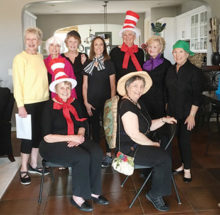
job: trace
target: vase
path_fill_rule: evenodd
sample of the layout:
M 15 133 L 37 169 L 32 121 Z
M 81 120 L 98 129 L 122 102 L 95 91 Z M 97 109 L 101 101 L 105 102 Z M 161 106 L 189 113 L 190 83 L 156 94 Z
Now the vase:
M 219 65 L 220 63 L 220 56 L 219 52 L 214 52 L 212 55 L 212 57 L 211 62 L 212 60 L 212 65 Z

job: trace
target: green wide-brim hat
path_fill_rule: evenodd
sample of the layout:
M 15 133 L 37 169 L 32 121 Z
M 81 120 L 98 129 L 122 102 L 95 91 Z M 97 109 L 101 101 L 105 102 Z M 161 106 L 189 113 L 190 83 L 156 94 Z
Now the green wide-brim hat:
M 181 40 L 178 40 L 173 46 L 173 50 L 176 48 L 180 48 L 184 49 L 187 53 L 189 53 L 190 56 L 194 56 L 194 52 L 191 51 L 189 47 L 189 43 L 185 41 Z

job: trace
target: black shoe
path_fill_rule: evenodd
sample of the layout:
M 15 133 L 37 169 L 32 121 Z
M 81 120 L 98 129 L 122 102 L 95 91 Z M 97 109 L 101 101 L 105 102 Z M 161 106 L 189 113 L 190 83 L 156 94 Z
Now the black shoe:
M 184 170 L 176 171 L 178 170 L 173 170 L 173 174 L 176 175 L 176 174 L 180 174 L 184 173 Z
M 24 171 L 26 172 L 22 172 L 21 170 L 20 175 L 20 183 L 24 185 L 29 185 L 31 183 L 31 179 L 29 175 L 28 176 L 28 172 Z
M 33 168 L 29 163 L 28 165 L 28 172 L 32 174 L 37 174 L 42 175 L 43 169 L 44 168 L 39 167 Z M 50 173 L 48 169 L 49 168 L 45 168 L 44 175 L 48 175 Z
M 93 211 L 93 209 L 91 205 L 86 201 L 80 206 L 74 201 L 72 197 L 71 196 L 71 200 L 70 200 L 72 205 L 73 205 L 80 210 L 85 212 L 89 212 Z
M 183 178 L 183 181 L 186 183 L 188 183 L 192 181 L 192 174 L 190 173 L 191 178 L 190 176 L 190 178 L 186 178 L 184 174 Z
M 147 199 L 153 204 L 156 209 L 160 211 L 164 211 L 164 212 L 169 210 L 169 208 L 165 203 L 162 197 L 157 197 L 155 198 L 150 195 L 150 193 L 147 193 L 146 196 Z
M 113 158 L 107 155 L 103 158 L 101 165 L 102 168 L 106 168 L 111 166 Z
M 93 201 L 98 204 L 103 205 L 108 205 L 109 203 L 109 202 L 104 196 L 100 195 L 98 198 L 92 197 Z

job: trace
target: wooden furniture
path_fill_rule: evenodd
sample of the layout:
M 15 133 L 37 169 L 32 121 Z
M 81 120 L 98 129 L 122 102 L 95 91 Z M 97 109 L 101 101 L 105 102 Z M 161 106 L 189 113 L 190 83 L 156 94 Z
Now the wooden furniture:
M 1 100 L 0 105 L 0 155 L 2 156 L 7 155 L 8 157 L 11 162 L 15 161 L 12 150 L 11 137 L 11 119 L 14 103 L 14 99 L 13 95 L 8 88 L 4 88 L 0 87 L 0 96 Z

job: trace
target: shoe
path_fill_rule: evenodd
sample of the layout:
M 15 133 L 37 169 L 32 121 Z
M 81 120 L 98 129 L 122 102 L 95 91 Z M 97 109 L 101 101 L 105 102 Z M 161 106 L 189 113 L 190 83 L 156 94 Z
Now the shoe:
M 154 206 L 157 210 L 162 211 L 164 212 L 169 210 L 169 208 L 165 203 L 162 197 L 157 197 L 155 198 L 150 195 L 150 193 L 148 193 L 147 192 L 146 197 Z
M 91 205 L 86 201 L 80 206 L 74 201 L 72 197 L 71 198 L 70 200 L 72 205 L 73 205 L 80 210 L 85 212 L 89 212 L 93 211 L 93 209 Z
M 31 179 L 27 171 L 20 171 L 20 183 L 24 185 L 29 185 L 31 183 Z M 22 177 L 22 174 L 26 174 L 24 175 Z
M 184 173 L 184 169 L 181 169 L 181 168 L 184 168 L 181 166 L 180 167 L 174 170 L 173 170 L 173 174 L 175 175 L 175 174 L 181 174 L 181 173 Z M 179 170 L 180 169 L 180 170 Z
M 112 162 L 113 159 L 111 159 L 113 158 L 107 155 L 103 158 L 101 165 L 101 167 L 105 168 L 111 166 Z
M 39 167 L 33 168 L 29 163 L 28 165 L 28 172 L 32 174 L 37 174 L 42 175 L 43 170 L 44 169 Z M 49 168 L 45 168 L 44 175 L 48 175 L 50 173 L 48 169 Z
M 92 197 L 93 201 L 98 204 L 103 205 L 108 205 L 109 203 L 109 202 L 104 196 L 100 195 L 98 198 Z
M 191 177 L 189 178 L 184 177 L 186 176 L 183 177 L 183 181 L 186 183 L 190 183 L 192 180 L 192 174 L 190 172 Z

